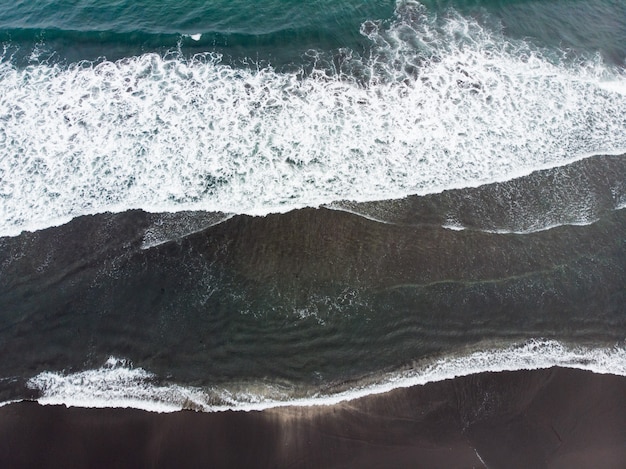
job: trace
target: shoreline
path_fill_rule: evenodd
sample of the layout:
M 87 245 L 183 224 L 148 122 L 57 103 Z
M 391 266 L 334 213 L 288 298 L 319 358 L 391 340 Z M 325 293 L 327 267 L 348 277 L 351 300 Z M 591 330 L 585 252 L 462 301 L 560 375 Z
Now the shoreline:
M 391 391 L 329 406 L 285 407 L 261 411 L 209 413 L 182 411 L 167 414 L 117 408 L 91 409 L 60 406 L 42 406 L 34 402 L 14 403 L 0 408 L 0 464 L 4 467 L 196 467 L 589 467 L 618 467 L 626 458 L 626 408 L 622 405 L 626 391 L 626 377 L 600 374 L 574 369 L 553 368 L 542 370 L 484 373 Z
M 534 339 L 501 347 L 479 347 L 471 353 L 463 354 L 458 353 L 436 359 L 416 362 L 413 367 L 366 376 L 328 385 L 324 388 L 301 390 L 282 388 L 276 383 L 265 382 L 249 383 L 231 383 L 222 387 L 198 387 L 175 383 L 161 382 L 158 376 L 148 370 L 133 367 L 128 361 L 111 357 L 102 367 L 70 373 L 44 372 L 30 379 L 25 386 L 32 392 L 26 399 L 45 405 L 60 405 L 85 408 L 130 408 L 160 413 L 168 413 L 186 410 L 205 412 L 244 411 L 261 411 L 289 407 L 328 407 L 391 392 L 395 390 L 487 373 L 535 371 L 558 367 L 626 377 L 626 349 L 618 345 L 599 347 L 578 346 L 557 341 Z

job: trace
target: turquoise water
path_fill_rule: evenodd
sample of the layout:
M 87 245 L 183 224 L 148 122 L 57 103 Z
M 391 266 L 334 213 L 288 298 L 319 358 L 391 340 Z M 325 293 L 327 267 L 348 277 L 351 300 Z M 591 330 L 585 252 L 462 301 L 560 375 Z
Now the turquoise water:
M 3 39 L 13 43 L 23 43 L 29 47 L 31 43 L 53 44 L 54 49 L 73 60 L 103 56 L 114 59 L 127 55 L 150 51 L 162 51 L 179 47 L 190 53 L 217 49 L 229 55 L 254 58 L 260 54 L 267 60 L 280 60 L 285 55 L 290 61 L 310 48 L 322 50 L 358 46 L 360 42 L 359 25 L 367 19 L 388 18 L 393 14 L 393 3 L 388 1 L 344 2 L 326 0 L 314 2 L 285 1 L 241 2 L 222 1 L 208 2 L 107 2 L 106 7 L 99 2 L 83 2 L 78 9 L 73 2 L 23 2 L 16 9 L 13 4 L 0 12 L 0 29 Z M 202 34 L 197 41 L 188 36 Z
M 309 49 L 325 51 L 346 47 L 360 52 L 370 46 L 359 32 L 360 27 L 366 20 L 386 22 L 393 21 L 396 4 L 392 1 L 350 1 L 320 0 L 312 2 L 284 1 L 243 2 L 239 1 L 168 1 L 163 2 L 143 1 L 90 2 L 24 1 L 0 6 L 0 39 L 6 44 L 18 45 L 28 50 L 36 44 L 72 61 L 105 56 L 111 60 L 148 51 L 164 51 L 179 47 L 190 54 L 214 49 L 235 57 L 261 58 L 277 63 L 296 60 Z M 625 54 L 623 45 L 626 41 L 626 6 L 620 0 L 595 0 L 517 1 L 422 1 L 429 16 L 445 15 L 455 11 L 466 17 L 475 18 L 488 28 L 501 29 L 511 38 L 530 40 L 540 47 L 558 48 L 582 55 L 599 53 L 609 62 L 624 65 Z M 400 2 L 400 9 L 410 5 L 414 2 Z M 188 36 L 199 34 L 197 41 Z

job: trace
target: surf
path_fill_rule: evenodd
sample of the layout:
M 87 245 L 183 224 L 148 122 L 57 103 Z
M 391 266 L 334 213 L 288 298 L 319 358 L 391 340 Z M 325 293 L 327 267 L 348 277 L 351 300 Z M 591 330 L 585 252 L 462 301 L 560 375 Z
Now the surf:
M 447 357 L 418 361 L 402 370 L 384 373 L 336 386 L 335 392 L 319 389 L 305 390 L 267 383 L 234 383 L 229 386 L 203 388 L 164 382 L 155 375 L 122 359 L 112 357 L 100 368 L 72 373 L 43 372 L 31 378 L 27 383 L 28 387 L 41 393 L 35 400 L 42 405 L 61 405 L 81 407 L 129 407 L 156 412 L 173 412 L 185 409 L 205 412 L 240 411 L 258 411 L 276 407 L 332 405 L 398 389 L 487 372 L 494 372 L 543 369 L 557 366 L 591 371 L 597 373 L 626 376 L 626 350 L 620 345 L 601 347 L 571 346 L 555 340 L 536 339 L 501 347 L 488 346 L 478 350 L 451 354 Z
M 286 72 L 267 66 L 232 67 L 214 52 L 193 56 L 146 54 L 111 62 L 105 60 L 64 65 L 34 59 L 32 65 L 18 68 L 5 53 L 0 62 L 0 214 L 0 234 L 7 237 L 60 224 L 80 215 L 141 209 L 151 212 L 203 211 L 259 215 L 327 204 L 338 200 L 367 201 L 426 194 L 508 180 L 536 170 L 560 166 L 594 154 L 622 154 L 626 146 L 626 96 L 621 92 L 626 77 L 599 60 L 569 65 L 522 41 L 512 41 L 456 14 L 433 20 L 420 5 L 406 2 L 391 22 L 364 22 L 360 33 L 373 44 L 368 57 L 344 49 L 330 66 L 324 55 L 311 50 L 312 68 Z

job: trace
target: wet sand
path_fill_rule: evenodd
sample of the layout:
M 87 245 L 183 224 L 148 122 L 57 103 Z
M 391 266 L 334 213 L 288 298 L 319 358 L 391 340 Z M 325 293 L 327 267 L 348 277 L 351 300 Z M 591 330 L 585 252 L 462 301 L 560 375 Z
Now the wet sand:
M 613 468 L 624 467 L 626 460 L 626 378 L 570 369 L 554 368 L 546 370 L 487 373 L 397 390 L 331 406 L 277 408 L 258 412 L 197 413 L 192 411 L 161 414 L 131 409 L 89 409 L 39 405 L 33 402 L 16 403 L 0 408 L 0 467 L 130 467 L 353 467 L 424 467 L 589 468 L 594 467 Z

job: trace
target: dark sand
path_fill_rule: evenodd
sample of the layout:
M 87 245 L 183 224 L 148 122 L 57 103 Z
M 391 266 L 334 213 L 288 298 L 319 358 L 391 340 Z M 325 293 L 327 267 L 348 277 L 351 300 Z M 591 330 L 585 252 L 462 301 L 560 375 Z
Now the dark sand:
M 0 407 L 0 467 L 114 468 L 165 467 L 399 467 L 606 468 L 626 468 L 626 378 L 555 367 L 548 370 L 488 373 L 398 390 L 333 406 L 277 408 L 259 412 L 198 413 L 190 411 L 160 414 L 130 409 L 89 409 L 41 406 L 31 401 Z

